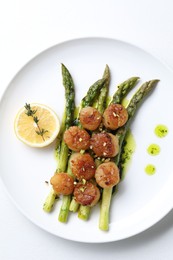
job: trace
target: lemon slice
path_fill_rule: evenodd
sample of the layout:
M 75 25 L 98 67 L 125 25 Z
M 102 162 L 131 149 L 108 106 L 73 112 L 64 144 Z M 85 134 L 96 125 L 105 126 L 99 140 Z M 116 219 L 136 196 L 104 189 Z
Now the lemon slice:
M 36 103 L 33 103 L 29 105 L 31 109 L 34 113 L 33 115 L 36 119 L 36 120 L 31 116 L 26 115 L 27 110 L 25 107 L 21 108 L 17 114 L 14 123 L 14 127 L 15 133 L 19 140 L 28 145 L 34 147 L 43 147 L 47 146 L 53 142 L 56 138 L 58 134 L 60 129 L 60 125 L 58 116 L 56 114 L 52 109 L 45 105 Z

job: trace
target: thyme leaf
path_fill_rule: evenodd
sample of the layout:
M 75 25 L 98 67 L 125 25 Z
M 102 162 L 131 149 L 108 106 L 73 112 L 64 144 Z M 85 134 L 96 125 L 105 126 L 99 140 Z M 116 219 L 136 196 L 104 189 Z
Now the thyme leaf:
M 34 116 L 37 111 L 38 110 L 32 110 L 30 104 L 28 104 L 26 103 L 24 107 L 25 107 L 26 111 L 25 113 L 27 116 L 31 116 L 33 119 L 33 120 L 37 126 L 38 130 L 35 130 L 36 133 L 42 137 L 43 141 L 45 141 L 44 134 L 48 132 L 48 130 L 41 128 L 40 127 L 38 123 L 39 123 L 39 120 L 37 116 Z

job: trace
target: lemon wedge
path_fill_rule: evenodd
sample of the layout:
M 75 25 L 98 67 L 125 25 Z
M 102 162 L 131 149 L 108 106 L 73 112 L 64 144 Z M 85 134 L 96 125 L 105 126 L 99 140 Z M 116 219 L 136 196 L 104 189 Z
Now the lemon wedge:
M 57 115 L 52 109 L 45 105 L 36 103 L 31 103 L 33 104 L 27 104 L 22 108 L 19 110 L 16 116 L 14 123 L 14 127 L 15 133 L 19 140 L 28 145 L 34 147 L 43 147 L 47 146 L 53 142 L 56 138 L 59 132 L 60 128 L 60 124 L 59 119 Z M 31 116 L 27 114 L 28 110 L 27 110 L 26 106 L 30 106 L 28 107 L 34 112 Z

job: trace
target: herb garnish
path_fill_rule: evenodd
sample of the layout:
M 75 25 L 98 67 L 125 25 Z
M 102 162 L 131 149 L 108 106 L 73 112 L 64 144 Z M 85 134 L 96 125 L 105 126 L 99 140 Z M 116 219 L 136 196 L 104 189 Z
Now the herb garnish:
M 39 120 L 37 116 L 35 116 L 35 112 L 36 114 L 37 110 L 32 110 L 30 104 L 28 104 L 26 103 L 24 107 L 25 107 L 26 111 L 25 113 L 27 116 L 31 116 L 33 119 L 33 120 L 35 123 L 38 129 L 39 130 L 35 130 L 36 133 L 42 137 L 43 141 L 45 141 L 44 134 L 49 131 L 42 128 L 40 128 L 39 123 L 38 125 Z

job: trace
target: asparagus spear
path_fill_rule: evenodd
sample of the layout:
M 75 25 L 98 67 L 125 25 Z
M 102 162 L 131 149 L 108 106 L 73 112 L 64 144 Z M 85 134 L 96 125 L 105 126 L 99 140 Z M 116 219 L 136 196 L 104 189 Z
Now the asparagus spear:
M 90 86 L 86 95 L 82 100 L 81 102 L 80 109 L 84 107 L 89 106 L 91 105 L 94 99 L 98 94 L 98 93 L 103 86 L 105 81 L 105 79 L 103 78 L 94 83 L 94 84 Z M 78 208 L 77 202 L 76 204 L 73 198 L 71 203 L 71 195 L 65 195 L 67 196 L 63 196 L 62 206 L 61 207 L 59 215 L 58 220 L 62 222 L 67 222 L 67 221 L 69 210 L 75 212 Z M 65 82 L 64 84 L 68 83 L 68 74 L 66 79 L 66 76 L 65 78 Z M 77 121 L 77 125 L 81 127 L 81 126 L 79 121 L 77 117 L 78 123 Z M 69 165 L 67 172 L 69 173 L 70 169 L 70 167 Z M 60 162 L 62 159 L 63 158 L 60 158 Z M 79 118 L 79 113 L 78 116 Z M 67 97 L 66 98 L 67 100 Z
M 90 215 L 91 209 L 91 207 L 87 206 L 80 205 L 78 213 L 78 218 L 86 221 L 87 220 L 88 220 Z
M 110 81 L 110 70 L 108 66 L 109 65 L 106 65 L 103 76 L 103 79 L 105 79 L 105 82 L 102 89 L 101 88 L 99 96 L 98 98 L 97 105 L 96 107 L 101 114 L 103 114 L 104 111 L 106 107 L 106 104 L 108 92 Z
M 82 108 L 84 107 L 91 106 L 93 102 L 94 99 L 99 92 L 100 90 L 103 86 L 106 80 L 107 79 L 104 78 L 100 79 L 93 84 L 89 89 L 86 95 L 82 100 L 81 102 L 81 106 Z
M 108 65 L 106 65 L 103 77 L 99 80 L 94 83 L 89 89 L 86 95 L 82 100 L 81 102 L 80 109 L 84 107 L 90 106 L 94 104 L 95 103 L 95 105 L 96 109 L 98 105 L 98 101 L 97 97 L 99 94 L 99 98 L 100 97 L 99 93 L 102 93 L 102 99 L 105 103 L 104 98 L 104 94 L 106 97 L 107 93 L 107 89 L 109 84 L 110 78 L 110 74 Z M 70 205 L 70 211 L 75 212 L 77 212 L 78 208 L 80 209 L 79 210 L 78 214 L 78 217 L 82 219 L 86 219 L 88 218 L 90 213 L 90 209 L 87 208 L 89 207 L 81 206 L 79 207 L 79 205 L 75 200 L 74 198 L 73 198 Z M 100 99 L 100 109 L 101 107 L 101 97 Z M 80 127 L 80 123 L 78 120 L 78 124 Z M 95 102 L 94 102 L 96 98 L 97 102 Z
M 71 195 L 64 195 L 63 198 L 61 208 L 59 213 L 58 220 L 63 223 L 66 223 L 68 218 L 69 211 L 69 207 L 71 202 Z
M 67 222 L 69 213 L 69 209 L 71 202 L 72 196 L 70 195 L 63 195 L 62 202 L 62 203 L 59 214 L 58 219 L 60 222 L 65 223 Z M 73 177 L 74 177 L 71 171 L 70 164 L 68 160 L 68 164 L 67 173 Z
M 103 80 L 104 78 L 105 80 L 104 84 L 100 91 L 100 93 L 96 100 L 94 104 L 93 104 L 95 108 L 96 108 L 102 115 L 106 107 L 107 96 L 108 94 L 108 90 L 110 82 L 110 71 L 108 65 L 106 65 L 103 76 Z M 82 206 L 82 204 L 79 208 L 78 215 L 79 218 L 83 220 L 88 220 L 90 213 L 91 208 L 88 206 Z
M 66 67 L 62 64 L 62 73 L 63 83 L 65 90 L 65 101 L 66 99 L 64 117 L 65 117 L 64 124 L 65 125 L 63 133 L 66 130 L 72 125 L 74 118 L 75 100 L 75 92 L 73 80 L 71 75 Z M 67 166 L 69 149 L 67 145 L 65 143 L 63 139 L 62 139 L 59 146 L 59 159 L 58 172 L 61 172 L 66 171 Z
M 63 84 L 65 88 L 65 98 L 66 102 L 65 117 L 66 118 L 65 123 L 65 130 L 67 130 L 72 124 L 74 120 L 74 116 L 75 104 L 74 100 L 75 98 L 75 93 L 73 80 L 69 72 L 63 64 L 62 66 L 62 67 Z M 66 168 L 68 174 L 71 174 L 70 167 L 67 168 L 68 158 L 69 149 L 67 145 L 65 143 L 63 139 L 62 139 L 60 147 L 60 154 L 59 158 L 61 169 L 59 166 L 59 172 L 66 171 Z M 69 210 L 69 208 L 71 200 L 71 195 L 64 195 L 62 201 L 62 203 L 59 214 L 58 219 L 61 222 L 67 222 Z
M 139 79 L 139 77 L 131 77 L 120 84 L 118 85 L 117 90 L 113 96 L 111 101 L 110 104 L 116 104 L 116 103 L 120 104 L 124 98 L 125 97 L 126 97 L 129 92 L 134 88 L 137 83 Z M 104 230 L 106 229 L 107 231 L 107 225 L 108 227 L 109 222 L 101 224 L 104 222 L 104 219 L 108 219 L 106 220 L 109 221 L 109 211 L 111 199 L 112 194 L 112 190 L 110 189 L 104 188 L 103 191 L 102 195 L 102 199 L 100 215 L 100 228 Z M 102 228 L 104 224 L 106 227 Z M 105 217 L 104 215 L 105 213 Z
M 120 104 L 122 102 L 123 98 L 127 96 L 127 95 L 132 89 L 136 84 L 139 79 L 139 77 L 132 77 L 128 79 L 120 84 L 117 88 L 117 90 L 113 96 L 111 102 L 112 103 L 117 104 L 115 103 Z
M 85 107 L 93 105 L 95 99 L 99 94 L 100 91 L 104 85 L 104 84 L 106 80 L 107 79 L 104 78 L 100 79 L 94 83 L 94 84 L 90 86 L 85 96 L 81 101 L 81 103 L 78 111 L 78 115 L 76 121 L 78 126 L 82 128 L 82 127 L 79 120 L 79 114 L 81 109 Z
M 132 77 L 123 82 L 117 87 L 117 91 L 115 93 L 112 98 L 111 103 L 121 103 L 123 99 L 130 91 L 136 84 L 139 78 L 140 77 Z M 104 72 L 103 77 L 104 79 L 105 77 L 106 81 L 103 87 L 100 92 L 100 94 L 95 105 L 95 106 L 102 115 L 106 107 L 107 96 L 108 92 L 108 88 L 110 81 L 110 73 L 108 65 L 107 65 Z M 89 211 L 90 208 L 86 206 L 80 206 L 78 215 L 79 217 L 80 218 L 86 220 L 89 218 L 90 210 Z M 101 162 L 96 159 L 96 165 L 99 165 Z M 107 191 L 105 188 L 104 193 L 107 193 Z
M 67 68 L 62 64 L 61 67 L 62 71 L 63 83 L 65 90 L 65 98 L 66 102 L 65 105 L 65 109 L 62 122 L 60 133 L 58 138 L 59 142 L 57 150 L 58 152 L 58 167 L 56 172 L 62 172 L 66 171 L 67 166 L 69 149 L 65 143 L 62 138 L 64 131 L 69 128 L 72 124 L 74 118 L 75 100 L 74 101 L 75 97 L 74 85 L 73 80 Z M 55 194 L 52 189 L 50 193 L 47 197 L 43 206 L 44 211 L 49 212 L 52 210 L 56 198 L 56 194 Z
M 129 128 L 130 124 L 136 113 L 140 104 L 143 102 L 145 97 L 151 93 L 151 92 L 155 87 L 158 82 L 158 80 L 150 80 L 152 81 L 145 82 L 138 90 L 131 99 L 129 103 L 127 108 L 128 114 L 128 120 L 124 126 L 118 129 L 116 134 L 119 138 L 119 142 L 120 148 L 119 154 L 115 157 L 115 162 L 118 166 L 120 162 L 120 158 L 122 150 L 123 142 L 125 138 L 127 132 Z M 103 189 L 102 200 L 100 213 L 99 226 L 100 229 L 105 231 L 109 229 L 109 221 L 110 207 L 112 196 L 113 188 L 105 188 L 107 189 Z
M 118 88 L 113 97 L 111 101 L 111 103 L 121 103 L 121 102 L 123 99 L 130 91 L 136 84 L 139 78 L 140 77 L 132 77 L 128 79 L 120 84 L 117 88 Z M 102 115 L 106 107 L 107 96 L 108 92 L 108 88 L 110 81 L 110 71 L 108 65 L 107 65 L 104 72 L 103 76 L 106 80 L 104 85 L 100 92 L 100 94 L 95 104 L 95 106 Z M 90 208 L 86 206 L 80 206 L 78 215 L 79 217 L 80 218 L 86 220 L 89 218 L 90 210 L 89 211 Z M 98 166 L 101 162 L 96 159 L 96 163 Z

